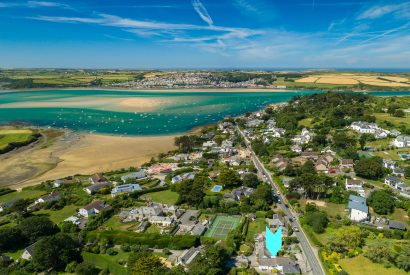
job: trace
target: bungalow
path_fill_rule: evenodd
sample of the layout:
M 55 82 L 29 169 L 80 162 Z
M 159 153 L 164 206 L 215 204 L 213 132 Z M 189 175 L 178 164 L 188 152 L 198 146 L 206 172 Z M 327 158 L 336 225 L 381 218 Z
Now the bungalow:
M 352 169 L 354 167 L 354 163 L 352 159 L 342 159 L 340 162 L 340 166 L 339 164 L 340 169 L 346 168 L 347 169 Z
M 123 185 L 118 185 L 114 187 L 111 191 L 112 198 L 113 196 L 114 198 L 117 194 L 122 193 L 130 193 L 135 191 L 139 191 L 142 190 L 142 189 L 139 184 L 125 184 Z
M 285 169 L 287 167 L 288 163 L 288 162 L 283 156 L 279 155 L 275 155 L 272 159 L 272 161 L 271 161 L 279 171 L 281 171 Z
M 34 243 L 24 249 L 23 254 L 22 253 L 21 258 L 29 261 L 30 259 L 31 261 L 34 251 L 34 250 L 36 243 Z
M 399 177 L 404 177 L 405 175 L 405 170 L 403 168 L 397 167 L 398 168 L 394 168 L 392 171 L 392 174 Z
M 208 141 L 204 142 L 202 146 L 204 150 L 206 149 L 210 149 L 216 147 L 217 145 L 217 143 L 215 141 L 211 140 L 212 141 Z
M 374 134 L 378 128 L 378 127 L 375 123 L 371 123 L 359 121 L 356 121 L 351 124 L 350 128 L 355 131 L 361 134 Z
M 191 247 L 191 248 L 184 251 L 176 260 L 176 265 L 188 266 L 201 252 L 202 254 L 202 248 L 200 247 Z
M 70 222 L 77 226 L 80 225 L 81 221 L 81 219 L 75 216 L 71 216 L 63 221 L 68 222 Z
M 180 153 L 182 154 L 177 154 L 172 157 L 171 158 L 176 161 L 188 161 L 189 159 L 189 154 L 185 153 Z
M 397 167 L 397 163 L 395 161 L 383 159 L 383 167 L 388 169 L 392 170 Z
M 397 230 L 406 231 L 407 229 L 404 223 L 398 221 L 390 220 L 389 223 L 389 229 L 392 229 Z
M 105 183 L 109 181 L 101 174 L 98 173 L 89 178 L 89 179 L 92 184 Z
M 121 177 L 121 181 L 125 183 L 126 183 L 127 180 L 140 180 L 146 178 L 147 176 L 144 170 L 139 170 L 141 171 L 131 173 L 129 174 L 124 175 Z
M 410 147 L 410 136 L 400 135 L 393 140 L 393 145 L 399 148 Z
M 369 212 L 368 207 L 366 204 L 366 199 L 362 197 L 353 195 L 350 195 L 349 198 L 348 206 L 349 212 L 349 216 L 350 220 L 357 222 L 362 222 L 368 220 L 369 216 Z
M 346 179 L 345 183 L 345 187 L 347 191 L 354 191 L 358 193 L 361 197 L 365 197 L 365 191 L 363 187 L 363 182 L 362 180 L 352 179 Z
M 387 176 L 384 183 L 389 186 L 395 189 L 399 189 L 403 187 L 404 183 L 401 179 L 395 176 Z
M 301 153 L 302 151 L 302 147 L 299 145 L 293 145 L 292 147 L 291 145 L 291 150 L 296 153 Z
M 52 192 L 51 194 L 44 196 L 41 197 L 35 201 L 35 204 L 45 203 L 53 201 L 57 201 L 61 199 L 61 197 L 59 193 L 56 193 Z
M 19 200 L 18 199 L 14 199 L 7 202 L 1 203 L 0 204 L 0 212 L 2 212 L 14 206 Z
M 237 201 L 240 201 L 243 197 L 247 197 L 251 195 L 255 190 L 255 189 L 248 187 L 242 186 L 239 188 L 235 189 L 230 193 L 224 194 L 224 198 L 229 198 L 233 199 Z
M 79 214 L 85 217 L 88 217 L 97 214 L 101 213 L 103 210 L 107 210 L 112 208 L 111 206 L 107 205 L 103 202 L 99 201 L 95 201 L 79 209 Z
M 301 274 L 301 270 L 299 266 L 296 261 L 293 260 L 288 257 L 276 257 L 274 258 L 259 258 L 257 259 L 258 263 L 258 268 L 262 271 L 277 271 L 281 272 L 278 274 Z
M 102 183 L 89 186 L 84 189 L 90 195 L 98 192 L 102 189 L 106 188 L 110 188 L 112 187 L 112 183 L 106 182 L 107 183 Z
M 207 228 L 201 223 L 197 223 L 191 231 L 190 234 L 196 236 L 202 236 L 205 232 Z
M 171 226 L 174 222 L 174 219 L 170 217 L 166 216 L 152 216 L 148 218 L 148 222 L 152 223 L 150 224 L 155 224 L 160 226 L 167 227 Z

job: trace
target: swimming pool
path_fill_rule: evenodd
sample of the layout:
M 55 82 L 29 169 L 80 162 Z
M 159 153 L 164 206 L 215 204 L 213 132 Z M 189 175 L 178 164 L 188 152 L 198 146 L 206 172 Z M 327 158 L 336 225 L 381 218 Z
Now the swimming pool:
M 399 155 L 402 160 L 405 160 L 410 159 L 410 154 L 405 153 L 402 153 L 400 154 Z
M 213 192 L 220 192 L 222 190 L 222 186 L 220 185 L 216 185 L 210 190 Z

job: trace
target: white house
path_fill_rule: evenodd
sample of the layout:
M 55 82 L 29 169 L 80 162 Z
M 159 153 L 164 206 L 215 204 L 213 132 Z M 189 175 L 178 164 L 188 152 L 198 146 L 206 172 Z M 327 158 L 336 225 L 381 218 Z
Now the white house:
M 391 160 L 387 160 L 383 159 L 383 167 L 384 167 L 388 169 L 392 170 L 397 167 L 397 163 L 396 162 Z
M 202 251 L 202 248 L 200 247 L 191 247 L 191 248 L 184 251 L 176 260 L 176 265 L 181 265 L 186 266 L 190 264 Z
M 142 190 L 142 189 L 139 184 L 125 184 L 123 185 L 118 185 L 114 187 L 111 191 L 112 198 L 113 197 L 114 197 L 120 193 L 128 193 L 136 191 Z
M 35 203 L 36 204 L 45 203 L 53 201 L 57 201 L 61 199 L 61 196 L 57 193 L 52 193 L 49 195 L 43 196 L 36 200 Z
M 349 210 L 349 216 L 350 220 L 357 222 L 362 222 L 368 220 L 369 216 L 369 212 L 368 207 L 366 204 L 366 199 L 362 197 L 353 195 L 350 195 L 349 198 L 348 208 Z
M 160 226 L 167 227 L 171 226 L 174 222 L 174 219 L 170 217 L 166 216 L 152 216 L 148 218 L 148 222 L 152 223 L 150 224 L 155 224 Z
M 99 213 L 106 209 L 110 209 L 112 207 L 108 205 L 103 204 L 105 203 L 100 201 L 95 201 L 79 209 L 79 214 L 85 217 L 88 217 Z
M 410 147 L 410 136 L 400 135 L 401 136 L 397 136 L 393 141 L 393 145 L 399 148 Z
M 395 176 L 387 176 L 384 183 L 392 188 L 401 190 L 403 188 L 404 182 L 399 178 Z
M 147 177 L 145 171 L 141 170 L 140 171 L 127 174 L 121 177 L 121 181 L 125 183 L 126 181 L 130 179 L 133 180 L 139 180 L 143 179 Z
M 345 184 L 345 186 L 346 190 L 350 191 L 354 191 L 358 193 L 361 197 L 365 197 L 365 191 L 363 187 L 363 182 L 362 180 L 358 180 L 354 179 L 353 180 L 349 179 L 346 179 Z
M 22 253 L 21 258 L 27 260 L 31 260 L 33 255 L 35 245 L 37 244 L 35 243 L 32 244 L 24 249 L 23 254 Z

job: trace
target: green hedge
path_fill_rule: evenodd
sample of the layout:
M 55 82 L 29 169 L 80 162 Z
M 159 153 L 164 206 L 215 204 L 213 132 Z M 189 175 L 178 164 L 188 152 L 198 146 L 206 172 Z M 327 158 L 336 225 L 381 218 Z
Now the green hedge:
M 199 240 L 196 236 L 186 235 L 165 235 L 149 233 L 138 233 L 114 230 L 112 231 L 106 231 L 100 232 L 92 231 L 87 234 L 87 239 L 107 239 L 111 243 L 120 245 L 124 243 L 133 244 L 143 245 L 147 245 L 153 248 L 160 248 L 177 249 L 177 250 L 189 248 L 198 244 L 199 244 Z

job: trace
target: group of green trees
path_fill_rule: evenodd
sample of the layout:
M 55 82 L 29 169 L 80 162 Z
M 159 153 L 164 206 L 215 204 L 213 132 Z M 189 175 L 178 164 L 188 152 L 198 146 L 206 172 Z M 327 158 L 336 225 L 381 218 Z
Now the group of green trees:
M 305 213 L 303 217 L 303 222 L 310 226 L 311 226 L 315 233 L 323 233 L 325 230 L 329 222 L 326 212 L 322 211 L 314 204 L 307 204 L 305 207 Z
M 367 246 L 364 251 L 364 256 L 377 263 L 381 263 L 388 267 L 393 265 L 408 272 L 410 271 L 410 241 L 398 241 L 383 239 L 378 239 Z
M 296 192 L 299 188 L 303 188 L 303 196 L 307 198 L 319 198 L 324 196 L 327 192 L 334 184 L 333 179 L 323 174 L 318 174 L 315 169 L 313 162 L 307 161 L 301 168 L 286 167 L 286 174 L 292 174 L 296 176 L 295 178 L 290 181 L 290 191 Z

